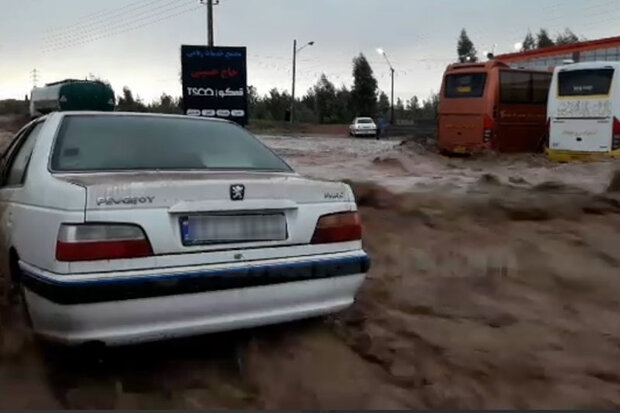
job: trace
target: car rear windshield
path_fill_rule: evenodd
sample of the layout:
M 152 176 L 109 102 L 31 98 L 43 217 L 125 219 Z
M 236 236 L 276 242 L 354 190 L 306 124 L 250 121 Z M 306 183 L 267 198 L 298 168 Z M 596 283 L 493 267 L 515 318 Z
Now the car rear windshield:
M 373 120 L 368 118 L 364 118 L 366 119 L 359 119 L 358 118 L 357 123 L 362 124 L 369 124 L 373 123 Z
M 605 95 L 609 94 L 614 72 L 614 68 L 602 68 L 598 69 L 588 69 L 564 71 L 560 71 L 558 75 L 558 92 L 559 96 L 582 96 Z
M 244 129 L 229 123 L 201 119 L 147 116 L 112 116 L 83 115 L 65 117 L 53 150 L 52 169 L 56 171 L 103 171 L 126 170 L 245 170 L 291 171 L 290 167 Z
M 446 79 L 445 96 L 447 98 L 474 98 L 483 97 L 487 75 L 484 73 L 476 73 L 474 74 L 459 74 L 447 75 Z

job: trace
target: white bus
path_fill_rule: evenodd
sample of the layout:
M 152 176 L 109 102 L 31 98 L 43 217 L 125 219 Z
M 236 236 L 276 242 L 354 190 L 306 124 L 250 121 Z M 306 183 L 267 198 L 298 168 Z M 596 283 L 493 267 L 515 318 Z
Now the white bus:
M 583 160 L 608 156 L 620 158 L 620 62 L 608 62 L 600 61 L 569 64 L 555 68 L 549 93 L 547 116 L 549 125 L 549 142 L 547 152 L 550 158 L 555 161 L 564 162 L 575 160 Z

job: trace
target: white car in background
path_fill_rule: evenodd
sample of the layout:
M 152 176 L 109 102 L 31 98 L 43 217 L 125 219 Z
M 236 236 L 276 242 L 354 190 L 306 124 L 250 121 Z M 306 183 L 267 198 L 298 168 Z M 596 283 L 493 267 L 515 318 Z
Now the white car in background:
M 226 121 L 179 116 L 129 113 L 57 112 L 35 120 L 20 130 L 3 157 L 0 195 L 3 289 L 19 292 L 35 333 L 44 338 L 66 344 L 94 342 L 118 345 L 269 324 L 333 313 L 351 305 L 369 267 L 369 260 L 361 245 L 362 229 L 352 191 L 347 184 L 304 179 L 243 128 Z
M 377 126 L 371 117 L 359 117 L 355 119 L 349 127 L 350 136 L 356 137 L 359 136 L 377 136 L 378 130 Z

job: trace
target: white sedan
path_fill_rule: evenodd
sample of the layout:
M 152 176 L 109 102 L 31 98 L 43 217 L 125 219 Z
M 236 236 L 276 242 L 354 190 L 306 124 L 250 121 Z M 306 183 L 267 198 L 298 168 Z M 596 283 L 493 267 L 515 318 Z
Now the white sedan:
M 377 126 L 372 118 L 366 117 L 359 117 L 355 118 L 351 125 L 349 126 L 350 136 L 356 137 L 359 136 L 377 136 L 378 130 Z
M 18 133 L 3 156 L 0 205 L 3 289 L 15 293 L 29 315 L 33 330 L 43 338 L 66 344 L 96 342 L 118 345 L 262 325 L 333 313 L 351 305 L 369 267 L 369 260 L 361 245 L 362 227 L 352 191 L 347 184 L 305 179 L 294 172 L 287 164 L 244 129 L 226 121 L 179 116 L 110 112 L 57 112 L 35 120 Z

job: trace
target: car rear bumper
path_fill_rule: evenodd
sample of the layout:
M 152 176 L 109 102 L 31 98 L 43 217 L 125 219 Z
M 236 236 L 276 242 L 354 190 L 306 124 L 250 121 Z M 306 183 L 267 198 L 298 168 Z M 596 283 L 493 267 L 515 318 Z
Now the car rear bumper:
M 376 129 L 356 129 L 352 131 L 352 132 L 357 135 L 374 135 L 378 132 L 377 131 Z
M 363 282 L 369 263 L 368 258 L 362 250 L 325 256 L 213 266 L 203 266 L 190 270 L 180 268 L 176 274 L 167 269 L 165 275 L 156 270 L 134 274 L 86 274 L 78 276 L 61 276 L 34 270 L 31 266 L 22 263 L 26 299 L 34 330 L 39 335 L 49 340 L 71 345 L 100 340 L 109 345 L 121 345 L 251 327 L 322 315 L 342 310 L 353 303 L 355 294 Z
M 583 162 L 594 161 L 611 158 L 616 158 L 620 159 L 620 150 L 617 150 L 605 152 L 586 152 L 576 151 L 560 150 L 546 149 L 546 153 L 550 160 L 561 163 L 568 162 Z
M 441 152 L 446 153 L 459 155 L 460 154 L 477 154 L 485 152 L 490 150 L 490 145 L 482 142 L 476 143 L 468 143 L 458 144 L 439 142 L 439 148 Z

